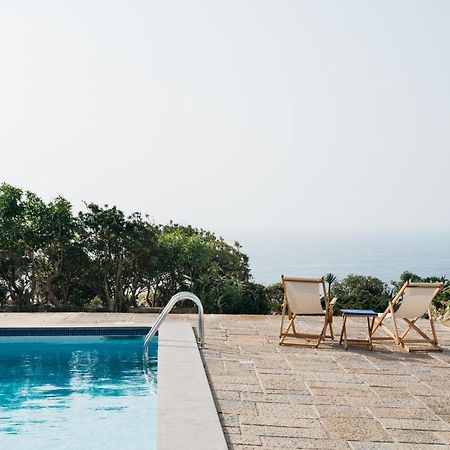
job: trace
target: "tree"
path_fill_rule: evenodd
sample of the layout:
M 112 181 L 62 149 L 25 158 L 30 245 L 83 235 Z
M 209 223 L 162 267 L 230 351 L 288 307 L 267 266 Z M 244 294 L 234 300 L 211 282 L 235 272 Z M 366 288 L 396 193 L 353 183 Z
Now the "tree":
M 337 304 L 339 308 L 346 309 L 372 309 L 376 311 L 384 311 L 389 301 L 390 297 L 387 285 L 377 278 L 369 276 L 355 275 L 349 275 L 339 282 L 335 282 L 331 292 L 333 297 L 337 297 Z
M 230 245 L 222 238 L 210 232 L 200 229 L 171 223 L 163 227 L 160 239 L 160 270 L 154 280 L 154 284 L 150 288 L 153 293 L 153 305 L 167 302 L 171 295 L 179 290 L 190 290 L 197 293 L 205 303 L 205 310 L 209 312 L 225 311 L 234 308 L 230 305 L 237 301 L 237 292 L 244 289 L 244 283 L 249 281 L 250 273 L 248 266 L 248 257 L 241 252 L 239 244 Z
M 125 311 L 136 302 L 138 296 L 143 290 L 143 284 L 144 270 L 149 277 L 155 264 L 154 257 L 154 251 L 159 229 L 143 219 L 139 213 L 134 213 L 127 218 L 117 207 L 99 206 L 93 203 L 86 205 L 88 211 L 79 214 L 79 219 L 82 226 L 80 232 L 89 258 L 90 268 L 87 282 L 102 300 L 109 311 Z
M 39 264 L 38 257 L 44 238 L 41 227 L 45 205 L 38 197 L 29 192 L 25 192 L 4 182 L 0 187 L 0 275 L 4 289 L 8 291 L 7 295 L 17 310 L 29 309 L 33 304 L 34 299 L 38 292 L 38 285 L 37 268 Z
M 77 222 L 72 213 L 70 203 L 62 197 L 57 197 L 54 201 L 47 204 L 34 194 L 20 190 L 5 183 L 0 188 L 0 284 L 4 287 L 3 303 L 11 301 L 16 310 L 25 310 L 40 305 L 48 304 L 58 308 L 64 308 L 73 300 L 72 295 L 75 291 L 79 291 L 79 297 L 86 298 L 88 294 L 79 274 L 87 260 L 76 234 Z

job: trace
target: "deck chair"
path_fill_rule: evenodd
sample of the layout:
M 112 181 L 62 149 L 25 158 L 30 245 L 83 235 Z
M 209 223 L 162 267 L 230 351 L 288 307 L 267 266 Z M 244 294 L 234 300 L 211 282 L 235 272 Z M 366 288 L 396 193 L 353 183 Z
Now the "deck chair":
M 316 349 L 328 336 L 334 341 L 334 336 L 332 327 L 333 313 L 333 309 L 336 299 L 334 299 L 330 302 L 326 291 L 324 279 L 322 278 L 315 279 L 309 278 L 298 278 L 286 277 L 282 274 L 282 283 L 284 290 L 284 301 L 282 307 L 282 312 L 279 345 L 288 344 L 284 341 L 288 337 L 302 338 L 308 340 L 315 340 L 315 344 L 296 344 L 299 345 L 314 346 Z M 320 333 L 316 334 L 306 333 L 298 333 L 296 329 L 296 325 L 295 321 L 298 316 L 307 316 L 316 315 L 324 316 L 324 322 Z M 288 318 L 287 327 L 284 331 L 285 317 L 287 313 Z M 321 286 L 323 291 L 324 308 L 321 301 Z M 331 334 L 326 336 L 327 326 Z
M 431 312 L 431 305 L 432 301 L 436 295 L 443 287 L 443 283 L 414 283 L 407 280 L 391 301 L 386 310 L 380 314 L 372 329 L 372 340 L 393 340 L 407 351 L 443 351 L 438 344 L 433 318 Z M 430 324 L 432 335 L 432 339 L 422 330 L 416 324 L 417 320 L 426 313 L 428 313 L 428 317 Z M 408 326 L 399 334 L 398 322 L 402 318 Z M 418 339 L 407 339 L 406 337 L 412 329 L 421 337 Z M 387 337 L 373 337 L 373 334 L 379 330 L 383 330 L 387 335 Z M 385 325 L 384 321 L 388 318 L 392 318 L 392 329 Z M 413 348 L 409 347 L 408 344 L 426 344 L 426 347 Z

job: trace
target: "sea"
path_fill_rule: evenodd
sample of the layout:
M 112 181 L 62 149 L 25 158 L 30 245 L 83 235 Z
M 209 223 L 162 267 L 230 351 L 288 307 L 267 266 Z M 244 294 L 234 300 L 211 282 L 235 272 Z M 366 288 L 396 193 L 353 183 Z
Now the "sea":
M 304 277 L 317 277 L 331 273 L 341 279 L 350 274 L 372 275 L 388 284 L 399 279 L 402 272 L 409 271 L 423 277 L 430 276 L 446 276 L 450 278 L 450 232 L 437 234 L 433 233 L 411 234 L 402 233 L 390 234 L 357 234 L 353 233 L 331 234 L 312 233 L 286 236 L 282 234 L 269 233 L 264 235 L 246 236 L 240 242 L 244 251 L 249 257 L 249 263 L 254 281 L 267 285 L 280 281 L 281 275 Z

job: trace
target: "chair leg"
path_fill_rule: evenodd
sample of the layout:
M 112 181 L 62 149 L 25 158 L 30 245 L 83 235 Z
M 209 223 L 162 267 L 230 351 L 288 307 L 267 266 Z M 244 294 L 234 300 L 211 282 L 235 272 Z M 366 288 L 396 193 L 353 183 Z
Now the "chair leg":
M 344 345 L 346 351 L 348 349 L 347 336 L 346 326 L 347 316 L 345 316 L 343 321 L 343 325 L 342 332 L 344 340 Z M 342 335 L 341 338 L 342 340 Z
M 383 318 L 379 318 L 374 325 L 373 329 L 372 330 L 372 335 L 374 334 L 376 330 L 380 327 L 383 320 Z
M 372 331 L 374 322 L 374 318 L 370 319 L 371 318 L 367 317 L 368 333 L 368 342 L 370 350 L 373 350 L 372 337 Z
M 386 309 L 378 319 L 374 325 L 373 329 L 372 330 L 372 337 L 376 331 L 381 327 L 386 327 L 383 322 L 388 314 L 391 313 L 391 316 L 394 317 L 393 313 L 394 313 L 393 309 L 393 305 L 392 301 L 389 301 L 389 305 Z
M 334 342 L 334 336 L 332 324 L 333 320 L 333 314 L 332 310 L 329 310 L 328 313 L 328 322 L 330 333 L 331 338 Z
M 294 315 L 292 315 L 292 317 L 285 332 L 281 334 L 283 335 L 282 336 L 279 342 L 279 345 L 282 345 L 288 333 L 290 328 L 292 327 L 296 316 Z
M 434 344 L 435 343 L 437 346 L 438 344 L 437 336 L 434 323 L 434 320 L 432 316 L 431 308 L 429 308 L 428 311 L 429 319 L 432 332 Z
M 292 326 L 293 333 L 297 333 L 295 325 L 295 321 L 294 323 L 293 321 Z
M 281 320 L 280 331 L 279 338 L 283 337 L 282 336 L 284 321 L 286 310 L 286 303 L 284 302 L 282 307 Z
M 409 352 L 420 351 L 442 351 L 437 342 L 437 337 L 434 325 L 430 314 L 429 318 L 431 318 L 430 322 L 433 338 L 431 338 L 416 325 L 416 321 L 420 318 L 418 317 L 411 320 L 404 318 L 402 319 L 406 322 L 408 326 L 399 337 L 400 342 L 402 346 L 405 350 Z M 416 331 L 423 339 L 423 341 L 417 340 L 409 340 L 405 339 L 406 335 L 412 330 Z M 432 349 L 422 348 L 411 348 L 407 345 L 412 343 L 425 344 L 429 344 L 433 347 Z
M 325 321 L 324 326 L 321 333 L 319 337 L 316 346 L 315 344 L 315 348 L 318 348 L 322 340 L 325 340 L 326 330 L 329 322 L 328 321 L 328 317 L 329 316 L 325 315 Z
M 393 323 L 395 340 L 398 345 L 403 344 L 400 340 L 399 338 L 397 325 L 396 320 L 394 313 L 394 311 L 391 303 L 390 302 L 391 315 Z

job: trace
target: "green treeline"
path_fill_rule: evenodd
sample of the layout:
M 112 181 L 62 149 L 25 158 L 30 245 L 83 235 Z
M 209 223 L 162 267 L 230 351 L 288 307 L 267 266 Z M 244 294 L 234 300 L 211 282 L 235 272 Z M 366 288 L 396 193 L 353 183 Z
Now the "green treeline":
M 380 313 L 385 310 L 389 301 L 397 292 L 405 282 L 409 280 L 413 282 L 444 282 L 444 288 L 434 299 L 434 307 L 442 314 L 446 314 L 450 313 L 450 286 L 447 277 L 427 277 L 423 278 L 411 272 L 406 271 L 401 274 L 399 281 L 392 281 L 390 286 L 375 277 L 358 275 L 349 275 L 341 281 L 336 281 L 332 284 L 331 291 L 331 296 L 338 298 L 337 307 L 343 309 L 347 308 L 352 309 L 371 309 Z
M 0 187 L 0 306 L 3 310 L 20 311 L 46 310 L 79 311 L 103 310 L 124 312 L 136 306 L 163 307 L 174 293 L 185 290 L 198 294 L 207 313 L 265 314 L 279 312 L 284 297 L 280 283 L 266 287 L 251 280 L 248 259 L 237 242 L 232 246 L 213 233 L 204 230 L 172 223 L 165 225 L 154 224 L 146 217 L 137 212 L 127 216 L 117 208 L 88 203 L 84 212 L 74 214 L 70 203 L 61 196 L 47 203 L 34 194 L 4 183 Z M 443 312 L 450 312 L 450 290 L 447 279 L 435 277 L 423 279 L 409 272 L 403 272 L 400 282 L 393 282 L 391 288 L 376 277 L 351 275 L 339 281 L 330 273 L 325 278 L 332 297 L 337 296 L 337 308 L 366 308 L 382 311 L 403 281 L 444 281 L 446 287 L 435 301 L 436 308 Z
M 251 282 L 247 256 L 241 252 L 239 244 L 230 245 L 209 231 L 174 224 L 156 225 L 137 212 L 127 216 L 115 207 L 86 204 L 86 211 L 74 214 L 70 203 L 60 196 L 48 204 L 34 194 L 3 183 L 0 188 L 0 306 L 15 311 L 22 311 L 51 308 L 60 310 L 75 311 L 104 309 L 110 311 L 126 311 L 138 305 L 156 307 L 164 306 L 173 294 L 182 290 L 194 291 L 201 299 L 207 312 L 228 313 L 268 313 L 268 304 L 264 286 Z

